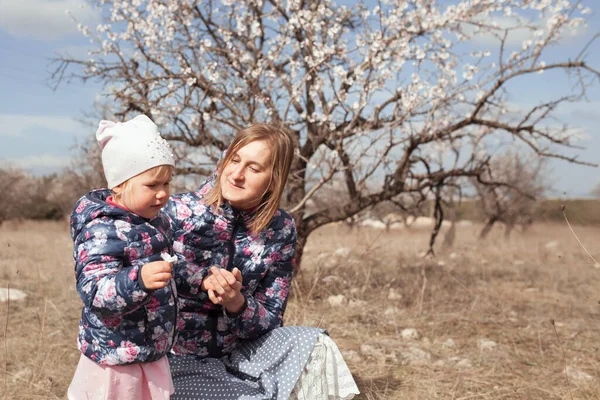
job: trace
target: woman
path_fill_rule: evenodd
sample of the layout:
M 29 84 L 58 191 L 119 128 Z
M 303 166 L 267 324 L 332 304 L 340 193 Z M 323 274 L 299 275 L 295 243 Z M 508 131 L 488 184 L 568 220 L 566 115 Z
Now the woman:
M 196 192 L 172 196 L 166 209 L 174 224 L 174 249 L 179 259 L 174 268 L 174 277 L 178 291 L 179 316 L 177 323 L 179 335 L 169 360 L 175 388 L 173 399 L 287 399 L 291 397 L 313 399 L 332 398 L 351 399 L 358 390 L 336 346 L 322 329 L 303 327 L 281 327 L 293 271 L 296 233 L 292 217 L 278 208 L 294 152 L 292 139 L 280 130 L 267 124 L 255 124 L 239 132 L 218 165 L 216 174 Z

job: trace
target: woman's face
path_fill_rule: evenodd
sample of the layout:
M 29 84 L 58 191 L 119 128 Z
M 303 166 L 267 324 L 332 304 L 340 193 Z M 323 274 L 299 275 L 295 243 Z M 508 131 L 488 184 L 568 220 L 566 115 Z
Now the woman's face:
M 223 198 L 228 201 L 235 209 L 244 210 L 250 209 L 258 205 L 269 187 L 271 180 L 272 173 L 271 168 L 271 150 L 266 141 L 261 140 L 251 142 L 238 150 L 233 156 L 228 164 L 226 164 L 220 177 L 220 181 Z

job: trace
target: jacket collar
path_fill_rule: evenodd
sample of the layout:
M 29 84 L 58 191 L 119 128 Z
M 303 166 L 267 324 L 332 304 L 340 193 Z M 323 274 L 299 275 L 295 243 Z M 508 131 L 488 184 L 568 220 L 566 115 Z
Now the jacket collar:
M 239 219 L 243 220 L 245 224 L 248 224 L 250 221 L 256 214 L 258 210 L 258 206 L 248 210 L 239 210 L 231 206 L 230 202 L 225 201 L 222 205 L 223 210 L 225 211 L 226 215 L 230 215 L 234 219 Z

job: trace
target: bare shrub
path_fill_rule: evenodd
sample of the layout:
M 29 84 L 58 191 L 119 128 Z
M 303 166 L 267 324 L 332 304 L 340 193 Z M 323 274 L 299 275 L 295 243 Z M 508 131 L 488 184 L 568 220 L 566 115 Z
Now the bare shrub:
M 596 198 L 600 198 L 600 184 L 597 184 L 595 188 L 590 191 L 590 195 Z
M 524 231 L 533 223 L 539 203 L 537 202 L 549 189 L 549 181 L 544 159 L 527 157 L 515 152 L 502 155 L 492 160 L 492 167 L 488 174 L 493 176 L 484 176 L 483 179 L 493 180 L 502 184 L 492 185 L 482 183 L 476 179 L 472 180 L 478 195 L 478 200 L 481 213 L 484 215 L 486 222 L 480 233 L 480 238 L 486 238 L 494 224 L 498 222 L 505 225 L 505 237 L 508 238 L 516 225 L 520 226 Z

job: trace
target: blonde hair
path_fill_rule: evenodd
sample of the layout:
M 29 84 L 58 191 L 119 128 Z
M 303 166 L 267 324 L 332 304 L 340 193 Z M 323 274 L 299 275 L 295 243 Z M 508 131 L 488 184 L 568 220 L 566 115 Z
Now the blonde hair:
M 213 205 L 217 210 L 224 201 L 220 179 L 223 170 L 241 148 L 254 141 L 266 141 L 271 151 L 270 163 L 271 175 L 271 180 L 267 190 L 263 195 L 257 207 L 257 211 L 251 220 L 248 227 L 252 232 L 257 233 L 266 228 L 278 209 L 285 184 L 288 177 L 294 153 L 294 145 L 290 136 L 276 127 L 268 124 L 254 124 L 240 131 L 229 146 L 225 156 L 219 163 L 217 167 L 217 178 L 213 187 L 205 197 L 205 205 Z
M 135 176 L 116 186 L 115 188 L 111 189 L 111 193 L 115 201 L 119 203 L 123 203 L 127 199 L 128 203 L 135 194 L 134 186 L 131 181 L 137 176 L 141 175 L 139 174 Z M 142 174 L 149 172 L 152 172 L 148 179 L 155 180 L 165 180 L 170 177 L 171 177 L 174 169 L 174 167 L 170 165 L 160 165 L 149 169 L 141 173 Z M 113 190 L 118 188 L 119 190 L 116 192 Z

